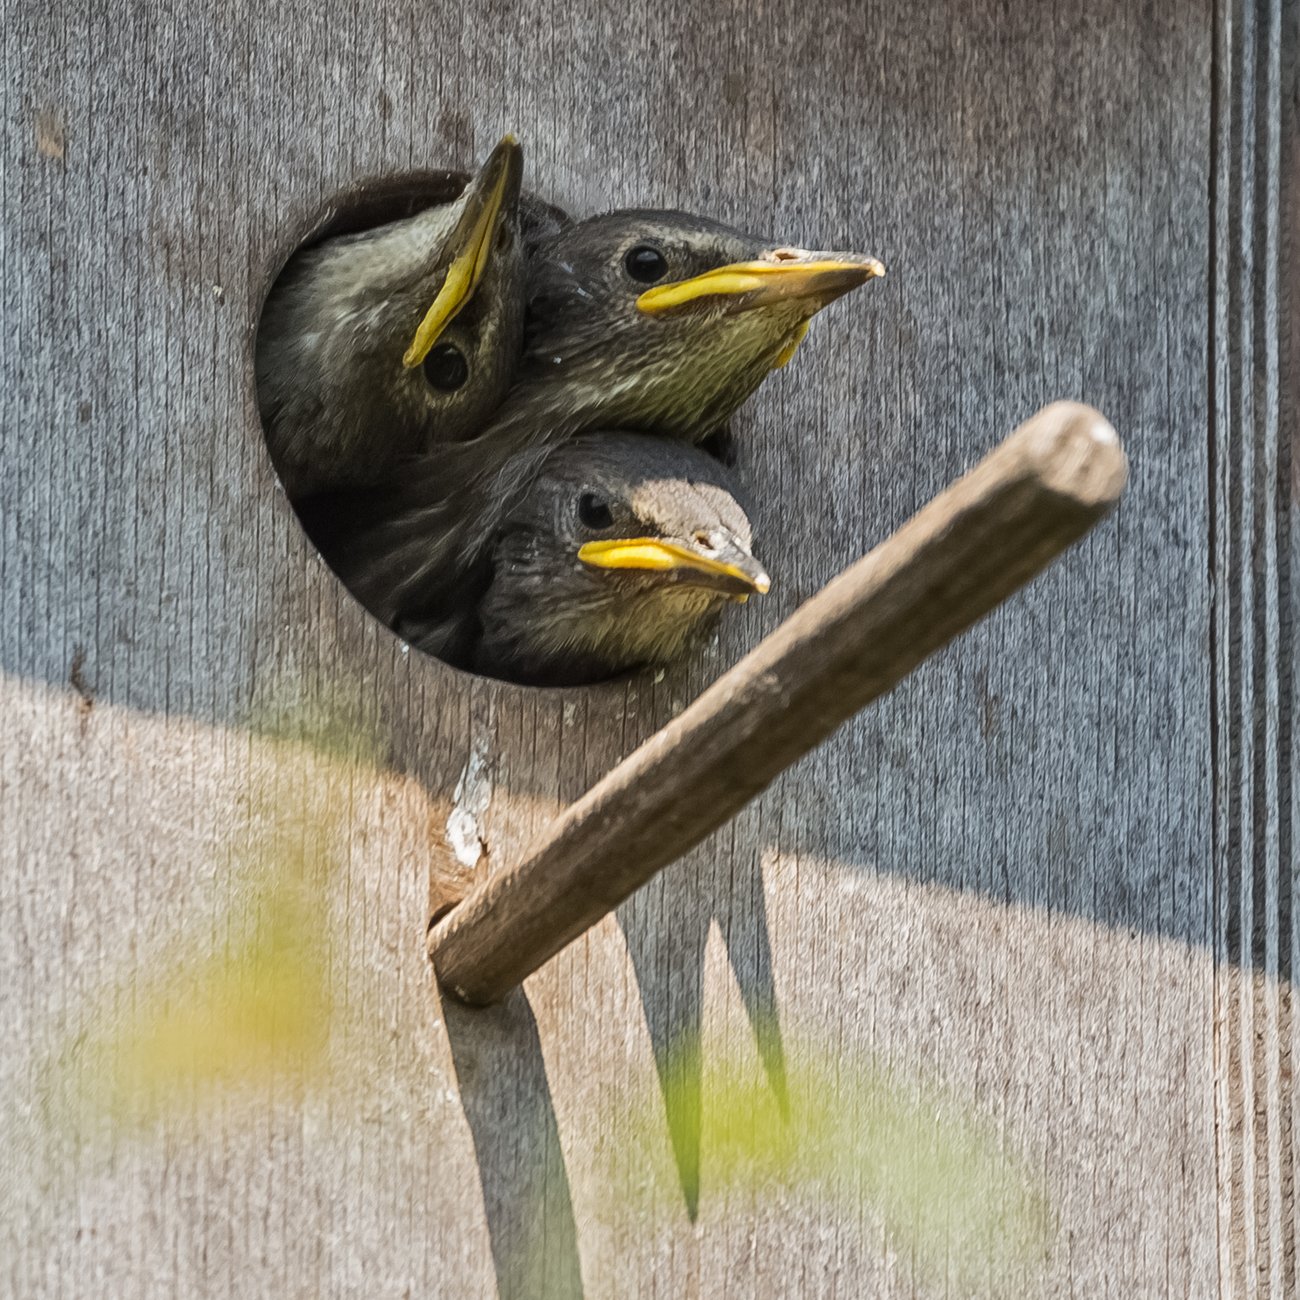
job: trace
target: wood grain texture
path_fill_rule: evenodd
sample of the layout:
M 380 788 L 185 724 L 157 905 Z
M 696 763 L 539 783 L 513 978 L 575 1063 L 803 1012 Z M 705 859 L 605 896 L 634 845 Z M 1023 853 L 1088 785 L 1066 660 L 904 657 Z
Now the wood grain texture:
M 778 775 L 1033 577 L 1114 508 L 1127 478 L 1127 462 L 1114 430 L 1097 411 L 1080 403 L 1060 402 L 1045 407 L 898 530 L 822 588 L 686 709 L 555 819 L 519 860 L 473 889 L 430 931 L 429 952 L 442 987 L 465 1002 L 481 1006 L 498 1000 L 667 865 L 723 826 Z
M 1294 921 L 1300 888 L 1296 760 L 1297 616 L 1300 612 L 1300 494 L 1298 482 L 1300 431 L 1300 180 L 1300 14 L 1281 2 L 1261 5 L 1220 4 L 1217 27 L 1214 201 L 1213 500 L 1216 956 L 1240 972 L 1221 986 L 1215 1021 L 1222 1295 L 1236 1298 L 1295 1294 L 1300 1286 L 1300 1221 L 1295 1200 L 1300 1159 L 1295 1072 L 1300 1046 L 1293 991 L 1300 945 Z
M 863 1053 L 981 1120 L 1041 1181 L 1054 1225 L 1042 1249 L 1017 1259 L 1001 1295 L 1272 1295 L 1287 1279 L 1291 965 L 1281 962 L 1295 678 L 1273 671 L 1294 632 L 1295 525 L 1276 488 L 1294 470 L 1293 190 L 1255 161 L 1292 151 L 1294 40 L 1278 6 L 910 4 L 496 3 L 97 5 L 8 0 L 4 8 L 0 405 L 0 893 L 8 922 L 0 939 L 0 1294 L 28 1296 L 938 1296 L 979 1292 L 950 1265 L 928 1268 L 864 1189 L 831 1200 L 794 1185 L 729 1183 L 708 1142 L 714 1061 L 737 1060 L 773 1095 L 832 1055 L 822 1094 L 850 1144 L 869 1132 L 853 1076 Z M 685 205 L 804 246 L 871 247 L 891 269 L 869 302 L 836 304 L 737 424 L 775 590 L 728 621 L 720 642 L 678 672 L 574 692 L 530 692 L 469 679 L 402 650 L 333 582 L 277 493 L 254 413 L 250 337 L 270 275 L 331 195 L 368 175 L 469 165 L 509 128 L 526 142 L 528 185 L 576 214 L 630 202 Z M 1122 509 L 1076 553 L 786 774 L 732 822 L 486 1014 L 442 1006 L 424 952 L 429 867 L 452 819 L 487 876 L 809 595 L 947 484 L 1006 429 L 1059 393 L 1090 401 L 1124 431 L 1134 475 Z M 104 1111 L 61 1125 L 86 1044 L 184 988 L 174 963 L 221 955 L 267 908 L 244 874 L 276 816 L 294 826 L 327 801 L 331 1069 L 205 1097 L 187 1089 L 146 1122 L 125 1128 Z M 648 1206 L 633 1192 L 665 1165 L 676 1195 Z M 663 1098 L 694 1090 L 701 1104 L 669 1119 Z M 673 1047 L 699 1035 L 700 1070 Z

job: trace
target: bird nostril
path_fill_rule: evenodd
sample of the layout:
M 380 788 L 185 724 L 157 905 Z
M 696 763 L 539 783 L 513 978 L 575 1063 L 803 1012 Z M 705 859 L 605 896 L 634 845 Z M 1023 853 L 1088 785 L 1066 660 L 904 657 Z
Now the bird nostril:
M 772 260 L 779 262 L 799 260 L 804 254 L 804 250 L 788 247 L 774 249 L 771 255 Z
M 699 531 L 694 536 L 694 540 L 703 548 L 712 552 L 717 549 L 711 534 L 703 531 Z

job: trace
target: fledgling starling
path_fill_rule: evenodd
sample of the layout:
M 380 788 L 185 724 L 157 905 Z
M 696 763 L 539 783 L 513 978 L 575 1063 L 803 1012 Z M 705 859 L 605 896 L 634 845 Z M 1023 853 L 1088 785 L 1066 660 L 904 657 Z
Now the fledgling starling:
M 526 496 L 549 448 L 595 429 L 620 428 L 695 442 L 717 431 L 767 374 L 789 361 L 817 311 L 850 289 L 884 273 L 875 258 L 778 247 L 703 218 L 674 212 L 627 211 L 571 224 L 540 240 L 530 260 L 526 345 L 516 381 L 482 433 L 458 444 L 443 444 L 408 464 L 371 500 L 331 503 L 331 515 L 341 528 L 324 550 L 333 566 L 367 607 L 402 635 L 454 661 L 463 660 L 463 612 L 473 601 L 502 522 Z
M 777 245 L 704 218 L 676 211 L 626 210 L 576 222 L 542 241 L 529 261 L 527 335 L 519 373 L 495 426 L 506 425 L 521 412 L 532 426 L 575 433 L 594 426 L 642 430 L 697 441 L 717 431 L 771 372 L 789 362 L 818 310 L 885 270 L 877 259 L 856 253 L 816 252 Z
M 600 432 L 559 445 L 547 458 L 528 492 L 501 521 L 490 549 L 491 579 L 475 610 L 471 664 L 477 671 L 533 685 L 570 685 L 600 680 L 629 669 L 675 661 L 713 625 L 725 604 L 768 591 L 769 577 L 752 552 L 751 524 L 727 470 L 702 451 L 682 443 L 644 435 Z
M 790 359 L 817 311 L 852 288 L 884 273 L 878 260 L 857 254 L 814 253 L 778 247 L 703 218 L 675 212 L 627 211 L 573 223 L 540 240 L 530 260 L 527 339 L 516 382 L 481 434 L 459 444 L 444 444 L 403 467 L 382 496 L 362 507 L 345 502 L 331 509 L 345 530 L 327 556 L 367 606 L 391 625 L 412 607 L 451 618 L 501 518 L 525 493 L 548 448 L 595 428 L 622 428 L 695 442 L 715 432 L 769 373 Z
M 382 481 L 403 458 L 476 431 L 502 398 L 519 359 L 523 328 L 525 259 L 524 227 L 530 218 L 553 230 L 555 210 L 520 197 L 522 149 L 507 135 L 456 198 L 376 227 L 332 236 L 294 256 L 272 289 L 258 330 L 257 369 L 259 398 L 272 457 L 287 492 L 296 501 L 318 491 L 360 488 Z

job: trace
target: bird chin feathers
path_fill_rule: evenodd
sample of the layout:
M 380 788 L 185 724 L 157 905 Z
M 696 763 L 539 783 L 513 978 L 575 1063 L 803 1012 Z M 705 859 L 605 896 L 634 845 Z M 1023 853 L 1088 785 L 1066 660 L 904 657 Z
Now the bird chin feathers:
M 730 314 L 719 308 L 696 315 L 684 329 L 670 325 L 646 334 L 646 318 L 617 321 L 582 319 L 571 330 L 525 354 L 526 379 L 515 387 L 503 415 L 528 414 L 531 427 L 544 427 L 550 422 L 570 433 L 595 425 L 644 430 L 697 441 L 716 431 L 756 390 L 782 357 L 792 332 L 804 318 L 800 306 L 793 304 L 780 310 Z M 611 331 L 621 336 L 621 352 L 617 368 L 610 363 Z M 701 347 L 701 334 L 709 340 L 708 348 Z
M 491 612 L 491 601 L 487 602 L 480 670 L 535 684 L 568 685 L 603 680 L 640 667 L 667 664 L 680 658 L 712 628 L 728 598 L 714 591 L 682 585 L 656 585 L 619 599 L 602 592 L 595 599 L 547 602 L 549 618 L 535 607 L 527 621 L 510 616 L 518 610 Z

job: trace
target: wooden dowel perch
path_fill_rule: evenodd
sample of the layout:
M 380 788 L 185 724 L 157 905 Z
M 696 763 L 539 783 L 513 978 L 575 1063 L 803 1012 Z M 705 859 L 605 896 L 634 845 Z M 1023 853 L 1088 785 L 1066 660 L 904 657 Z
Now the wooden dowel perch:
M 987 613 L 1080 537 L 1115 504 L 1127 479 L 1127 461 L 1112 426 L 1091 407 L 1063 402 L 1047 406 L 886 540 L 831 581 L 687 708 L 553 821 L 515 865 L 477 886 L 429 932 L 429 951 L 441 984 L 464 1002 L 486 1005 L 500 998 L 659 871 L 724 823 L 786 768 L 956 635 Z

